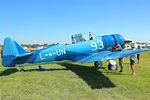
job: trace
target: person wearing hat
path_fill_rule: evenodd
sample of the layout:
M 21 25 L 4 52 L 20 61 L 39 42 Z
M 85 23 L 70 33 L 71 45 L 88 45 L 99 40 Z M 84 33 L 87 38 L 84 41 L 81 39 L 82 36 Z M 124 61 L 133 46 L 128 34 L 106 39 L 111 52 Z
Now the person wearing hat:
M 130 64 L 132 71 L 132 75 L 135 75 L 135 66 L 136 58 L 136 54 L 134 54 L 130 56 Z M 135 46 L 133 44 L 132 46 L 132 50 L 135 50 Z
M 117 44 L 117 46 L 113 48 L 112 52 L 113 51 L 122 51 L 123 49 L 120 44 Z M 118 72 L 123 72 L 123 58 L 119 58 L 120 71 Z

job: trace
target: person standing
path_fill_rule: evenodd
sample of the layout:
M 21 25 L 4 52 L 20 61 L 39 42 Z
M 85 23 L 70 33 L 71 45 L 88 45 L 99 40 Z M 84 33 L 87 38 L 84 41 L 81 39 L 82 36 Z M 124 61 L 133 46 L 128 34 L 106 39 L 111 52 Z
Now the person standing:
M 118 72 L 123 72 L 123 58 L 119 58 L 120 71 Z M 118 46 L 117 49 L 117 51 L 122 51 L 123 49 L 120 44 L 116 45 Z
M 140 54 L 137 54 L 137 55 L 138 65 L 140 61 Z M 139 44 L 138 47 L 139 50 L 141 48 Z
M 95 37 L 95 35 L 93 33 L 89 32 L 89 40 L 93 40 Z
M 118 72 L 123 72 L 123 58 L 119 58 L 120 71 Z M 111 51 L 122 51 L 123 49 L 120 44 L 116 44 L 118 45 Z
M 3 58 L 3 48 L 2 46 L 1 53 L 1 58 Z
M 134 54 L 130 56 L 130 64 L 132 71 L 132 75 L 135 75 L 135 66 L 136 58 L 136 54 Z M 132 50 L 135 50 L 135 46 L 132 46 Z

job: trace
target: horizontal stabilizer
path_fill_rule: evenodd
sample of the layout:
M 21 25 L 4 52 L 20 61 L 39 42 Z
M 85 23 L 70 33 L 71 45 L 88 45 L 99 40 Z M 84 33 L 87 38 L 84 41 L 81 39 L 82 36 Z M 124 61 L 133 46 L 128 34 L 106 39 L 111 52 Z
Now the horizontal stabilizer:
M 20 55 L 15 57 L 14 59 L 21 58 L 33 55 L 33 53 L 31 52 L 27 52 L 29 53 L 20 54 Z

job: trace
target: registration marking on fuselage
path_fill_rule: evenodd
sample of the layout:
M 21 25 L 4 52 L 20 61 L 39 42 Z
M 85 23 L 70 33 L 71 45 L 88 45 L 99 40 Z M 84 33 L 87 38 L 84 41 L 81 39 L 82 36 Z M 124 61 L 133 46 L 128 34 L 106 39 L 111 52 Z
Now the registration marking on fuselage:
M 39 55 L 40 55 L 40 59 L 43 60 L 47 57 L 57 56 L 61 56 L 66 54 L 66 51 L 64 47 L 63 49 L 59 49 L 54 51 L 56 52 L 51 52 L 47 53 L 44 55 L 43 56 L 41 52 Z

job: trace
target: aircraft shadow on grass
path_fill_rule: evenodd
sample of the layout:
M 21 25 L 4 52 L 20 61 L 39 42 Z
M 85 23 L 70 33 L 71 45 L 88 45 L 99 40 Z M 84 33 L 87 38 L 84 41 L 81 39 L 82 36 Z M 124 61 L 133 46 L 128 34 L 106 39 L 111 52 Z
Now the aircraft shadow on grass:
M 88 84 L 91 88 L 92 89 L 96 89 L 107 88 L 111 88 L 115 87 L 115 84 L 113 83 L 112 82 L 109 78 L 103 75 L 102 72 L 98 71 L 97 71 L 93 68 L 91 68 L 87 66 L 79 65 L 70 63 L 66 63 L 67 62 L 63 63 L 57 63 L 57 64 L 62 66 L 66 68 L 60 68 L 46 69 L 42 70 L 45 71 L 53 71 L 66 70 L 70 70 L 76 74 L 77 75 Z M 24 71 L 27 71 L 25 72 L 40 71 L 37 69 L 29 69 Z
M 5 76 L 15 73 L 19 71 L 17 68 L 9 68 L 11 69 L 7 69 L 1 72 L 0 71 L 0 76 Z
M 98 71 L 97 71 L 93 68 L 91 68 L 87 66 L 78 65 L 70 63 L 59 63 L 59 65 L 66 67 L 66 69 L 70 70 L 76 74 L 77 75 L 88 84 L 91 88 L 92 89 L 96 89 L 107 88 L 111 88 L 115 87 L 115 83 L 114 85 L 111 80 L 107 77 L 102 74 L 102 72 Z
M 59 68 L 45 69 L 42 71 L 53 71 L 66 70 L 70 70 L 80 77 L 83 80 L 92 88 L 90 89 L 96 89 L 107 88 L 111 88 L 115 87 L 115 84 L 113 83 L 112 82 L 109 78 L 103 75 L 101 71 L 97 71 L 93 68 L 91 68 L 87 66 L 80 65 L 69 63 L 57 63 L 60 65 L 66 68 Z M 18 72 L 19 70 L 15 68 L 10 68 L 12 69 L 6 69 L 5 71 L 1 72 L 0 71 L 0 76 L 5 76 Z M 26 70 L 25 71 L 25 72 L 40 71 L 37 69 L 28 69 Z

